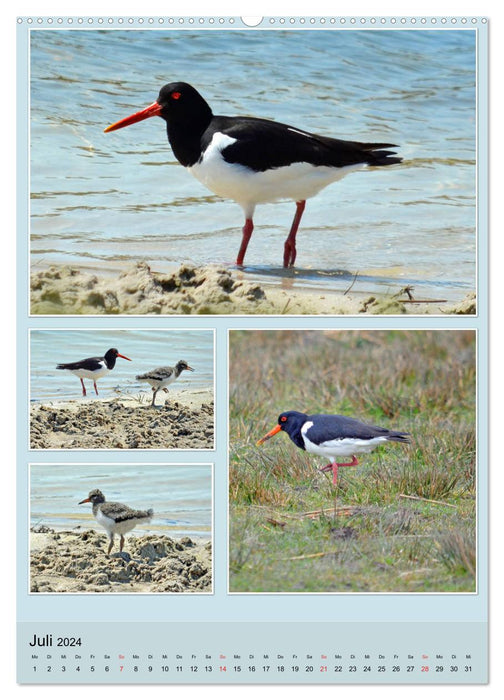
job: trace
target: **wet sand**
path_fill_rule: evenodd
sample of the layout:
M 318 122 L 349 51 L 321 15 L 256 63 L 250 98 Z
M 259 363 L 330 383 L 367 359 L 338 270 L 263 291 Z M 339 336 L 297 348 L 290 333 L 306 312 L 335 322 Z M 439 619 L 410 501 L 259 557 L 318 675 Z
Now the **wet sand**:
M 151 406 L 151 392 L 109 399 L 78 399 L 70 401 L 56 401 L 33 404 L 30 408 L 30 449 L 214 449 L 214 405 L 211 391 L 200 391 L 171 392 L 167 394 L 158 391 L 155 407 Z
M 116 545 L 110 556 L 106 555 L 108 544 L 107 536 L 93 530 L 56 532 L 42 527 L 40 532 L 30 532 L 30 592 L 35 593 L 62 593 L 103 592 L 119 593 L 134 592 L 163 593 L 212 593 L 211 541 L 196 543 L 187 536 L 175 541 L 166 535 L 126 536 L 124 551 L 120 554 Z
M 456 303 L 436 300 L 418 301 L 411 299 L 412 292 L 399 286 L 387 296 L 352 291 L 353 284 L 349 284 L 350 290 L 343 292 L 316 292 L 306 289 L 274 288 L 247 281 L 241 272 L 216 265 L 197 267 L 185 263 L 172 273 L 155 273 L 146 263 L 140 262 L 115 277 L 108 277 L 66 266 L 54 266 L 31 274 L 31 313 L 36 315 L 83 314 L 185 315 L 198 314 L 330 315 L 391 314 L 476 314 L 476 299 L 474 293 L 469 294 Z

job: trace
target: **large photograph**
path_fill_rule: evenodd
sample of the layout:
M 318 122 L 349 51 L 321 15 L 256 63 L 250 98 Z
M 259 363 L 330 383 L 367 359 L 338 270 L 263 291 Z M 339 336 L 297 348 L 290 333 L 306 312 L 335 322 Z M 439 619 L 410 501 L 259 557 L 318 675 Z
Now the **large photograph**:
M 475 593 L 476 585 L 476 335 L 474 331 L 384 331 L 293 330 L 287 331 L 230 331 L 229 468 L 229 590 L 233 593 Z
M 220 30 L 49 30 L 31 31 L 30 64 L 31 314 L 476 314 L 476 32 L 472 30 Z

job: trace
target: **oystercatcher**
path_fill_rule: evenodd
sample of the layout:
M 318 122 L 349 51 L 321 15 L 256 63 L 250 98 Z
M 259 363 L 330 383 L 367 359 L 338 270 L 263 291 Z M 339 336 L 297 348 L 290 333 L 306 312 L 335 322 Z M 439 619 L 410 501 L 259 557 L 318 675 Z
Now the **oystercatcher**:
M 386 166 L 398 163 L 402 160 L 394 151 L 386 150 L 397 146 L 387 143 L 366 143 L 342 140 L 314 134 L 277 122 L 259 118 L 214 116 L 210 107 L 194 87 L 184 82 L 173 82 L 162 87 L 157 100 L 149 106 L 107 127 L 104 132 L 113 131 L 157 115 L 166 121 L 168 138 L 175 157 L 206 187 L 219 196 L 233 199 L 242 207 L 245 217 L 241 244 L 235 264 L 242 266 L 253 228 L 253 216 L 256 205 L 281 199 L 287 199 L 296 201 L 296 210 L 290 231 L 284 245 L 283 267 L 293 266 L 296 258 L 296 235 L 307 199 L 314 196 L 329 184 L 342 178 L 350 172 L 370 166 Z
M 137 524 L 144 522 L 150 522 L 153 515 L 153 510 L 151 509 L 145 511 L 132 509 L 128 506 L 114 502 L 107 502 L 102 492 L 98 488 L 89 492 L 88 498 L 82 500 L 79 504 L 91 502 L 93 515 L 97 521 L 107 532 L 110 542 L 107 554 L 109 556 L 113 546 L 115 533 L 120 535 L 120 546 L 119 551 L 122 552 L 124 541 L 124 534 L 135 528 Z
M 83 378 L 88 378 L 93 380 L 94 387 L 96 395 L 98 395 L 96 380 L 108 374 L 114 367 L 118 357 L 130 361 L 130 359 L 119 353 L 117 349 L 111 348 L 105 353 L 104 357 L 94 357 L 71 363 L 66 363 L 58 364 L 56 369 L 64 370 L 68 370 L 76 376 L 80 378 L 83 396 L 87 396 Z
M 295 411 L 289 411 L 281 414 L 278 419 L 278 423 L 273 429 L 257 442 L 259 446 L 282 430 L 288 433 L 291 440 L 300 448 L 314 454 L 329 458 L 331 462 L 319 470 L 324 472 L 333 470 L 333 484 L 337 485 L 338 467 L 356 466 L 358 461 L 355 455 L 361 453 L 369 453 L 378 446 L 388 441 L 404 443 L 410 443 L 409 434 L 374 426 L 367 425 L 355 419 L 340 415 L 333 415 L 321 414 L 309 415 Z M 336 458 L 352 456 L 352 461 L 345 463 L 337 463 Z
M 166 387 L 177 379 L 183 370 L 196 371 L 186 363 L 183 359 L 177 362 L 176 367 L 160 367 L 140 375 L 135 376 L 137 380 L 148 382 L 151 385 L 153 393 L 151 406 L 155 406 L 155 398 L 157 393 L 161 388 L 167 394 L 168 390 Z

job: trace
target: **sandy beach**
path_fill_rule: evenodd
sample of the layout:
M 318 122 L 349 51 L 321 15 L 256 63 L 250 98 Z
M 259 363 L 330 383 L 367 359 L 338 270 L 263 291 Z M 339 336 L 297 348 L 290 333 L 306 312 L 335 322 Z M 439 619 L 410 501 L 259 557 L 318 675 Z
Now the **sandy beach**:
M 93 530 L 56 532 L 47 528 L 30 532 L 30 592 L 35 593 L 131 592 L 164 593 L 212 593 L 211 542 L 207 541 L 196 543 L 187 536 L 176 541 L 165 535 L 127 536 L 123 553 L 114 550 L 110 557 L 106 556 L 108 537 Z
M 187 264 L 182 265 L 172 273 L 155 273 L 146 263 L 140 262 L 114 277 L 107 276 L 62 265 L 35 272 L 31 276 L 31 313 L 35 315 L 85 314 L 182 315 L 203 314 L 326 315 L 466 314 L 474 315 L 476 311 L 476 293 L 464 294 L 457 303 L 432 299 L 424 299 L 413 290 L 401 287 L 400 283 L 386 295 L 369 294 L 352 283 L 345 284 L 343 291 L 323 292 L 300 288 L 293 290 L 288 282 L 276 287 L 248 281 L 240 271 L 216 265 L 198 267 Z
M 132 395 L 120 396 L 110 399 L 77 399 L 69 401 L 53 401 L 33 404 L 30 408 L 30 449 L 214 449 L 214 405 L 211 391 L 196 390 L 179 392 L 158 393 L 155 407 L 151 406 L 151 391 Z

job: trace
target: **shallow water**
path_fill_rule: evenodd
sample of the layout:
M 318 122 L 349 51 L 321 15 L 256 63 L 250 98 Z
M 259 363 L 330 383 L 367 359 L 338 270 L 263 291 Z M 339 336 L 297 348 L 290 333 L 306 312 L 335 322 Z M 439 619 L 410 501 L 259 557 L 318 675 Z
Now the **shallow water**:
M 118 358 L 114 369 L 107 375 L 98 380 L 97 384 L 100 398 L 109 398 L 115 395 L 145 391 L 151 397 L 151 388 L 147 383 L 136 381 L 135 376 L 160 366 L 174 366 L 179 359 L 185 360 L 195 371 L 184 371 L 169 390 L 174 392 L 213 389 L 214 379 L 214 361 L 213 332 L 206 330 L 92 330 L 33 330 L 30 335 L 30 398 L 32 402 L 38 401 L 74 399 L 82 397 L 80 380 L 68 371 L 55 369 L 58 363 L 74 362 L 88 357 L 101 356 L 110 348 L 115 347 L 131 361 Z M 88 400 L 94 400 L 95 396 L 92 381 L 84 379 Z
M 37 464 L 30 467 L 30 527 L 43 525 L 57 530 L 79 528 L 105 532 L 92 517 L 92 504 L 77 505 L 87 497 L 90 490 L 98 488 L 104 493 L 106 500 L 124 503 L 135 509 L 145 510 L 152 508 L 155 513 L 151 522 L 135 528 L 134 534 L 150 532 L 168 535 L 175 538 L 186 536 L 207 539 L 211 538 L 212 506 L 212 478 L 210 466 L 147 464 L 110 465 L 102 464 Z
M 475 31 L 396 30 L 300 31 L 38 30 L 31 33 L 31 216 L 32 264 L 69 263 L 108 271 L 144 259 L 158 272 L 182 263 L 234 262 L 241 238 L 242 210 L 234 203 L 212 195 L 177 163 L 168 145 L 163 120 L 153 118 L 114 133 L 103 134 L 105 126 L 153 102 L 164 83 L 182 79 L 198 88 L 217 113 L 263 116 L 319 133 L 354 140 L 395 142 L 404 160 L 402 165 L 353 173 L 308 201 L 298 237 L 297 269 L 294 274 L 281 270 L 283 243 L 295 209 L 292 201 L 263 205 L 256 209 L 255 228 L 245 262 L 247 277 L 272 283 L 284 278 L 294 285 L 323 290 L 346 288 L 357 271 L 360 285 L 384 291 L 392 284 L 413 284 L 428 293 L 457 300 L 475 286 Z

